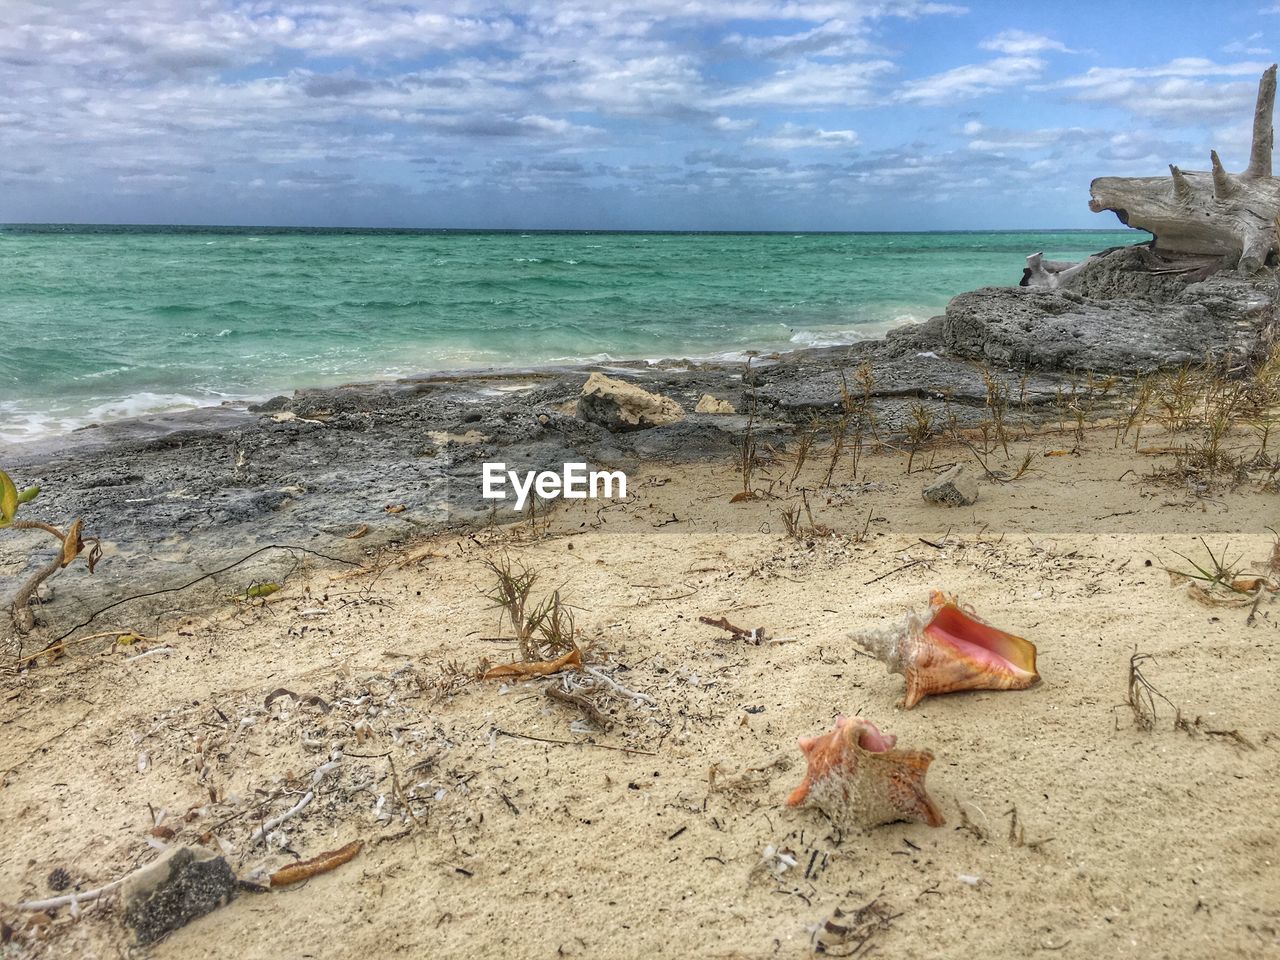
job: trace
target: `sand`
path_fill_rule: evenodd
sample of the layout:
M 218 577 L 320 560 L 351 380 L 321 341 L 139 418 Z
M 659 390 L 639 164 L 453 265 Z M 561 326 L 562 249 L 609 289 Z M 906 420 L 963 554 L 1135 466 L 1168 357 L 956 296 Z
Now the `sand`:
M 1249 485 L 1199 494 L 1149 476 L 1162 460 L 1115 447 L 1113 431 L 1096 430 L 1074 456 L 1064 437 L 1038 437 L 988 465 L 1014 472 L 1026 448 L 1033 469 L 1009 484 L 982 479 L 978 504 L 952 509 L 924 504 L 919 488 L 947 462 L 974 462 L 968 451 L 942 445 L 917 458 L 910 476 L 902 453 L 867 454 L 854 481 L 842 465 L 834 488 L 809 495 L 816 521 L 834 532 L 795 540 L 783 534 L 781 511 L 818 482 L 821 465 L 803 470 L 788 499 L 729 502 L 742 483 L 731 464 L 650 466 L 633 476 L 629 503 L 562 505 L 542 520 L 441 537 L 371 558 L 372 573 L 307 565 L 263 604 L 177 602 L 158 636 L 122 648 L 90 644 L 2 681 L 0 902 L 51 895 L 45 877 L 61 866 L 85 890 L 126 874 L 168 841 L 220 848 L 243 878 L 362 839 L 366 846 L 352 862 L 299 886 L 241 896 L 147 951 L 154 958 L 425 956 L 586 957 L 804 957 L 824 942 L 833 956 L 1267 957 L 1280 952 L 1280 806 L 1279 604 L 1205 606 L 1163 569 L 1206 560 L 1205 543 L 1246 567 L 1266 565 L 1280 515 L 1274 494 Z M 1037 643 L 1042 683 L 1028 691 L 955 694 L 898 710 L 904 680 L 856 651 L 845 634 L 925 606 L 931 589 L 951 590 L 988 620 Z M 870 718 L 907 748 L 935 752 L 927 783 L 948 822 L 941 828 L 901 823 L 840 835 L 819 811 L 783 805 L 804 772 L 795 738 L 827 730 L 840 711 Z M 514 657 L 510 631 L 483 596 L 494 580 L 482 561 L 506 556 L 539 572 L 535 595 L 559 588 L 598 667 L 644 697 L 621 707 L 608 734 L 542 693 L 552 681 L 448 683 L 450 663 L 465 672 Z M 111 896 L 72 919 L 65 909 L 34 933 L 10 906 L 0 916 L 21 928 L 1 956 L 137 956 Z M 1140 729 L 1124 699 L 1133 653 L 1161 698 L 1152 730 Z M 253 830 L 296 803 L 339 742 L 346 752 L 305 809 L 254 845 Z M 765 629 L 774 642 L 753 644 L 698 622 L 701 615 Z

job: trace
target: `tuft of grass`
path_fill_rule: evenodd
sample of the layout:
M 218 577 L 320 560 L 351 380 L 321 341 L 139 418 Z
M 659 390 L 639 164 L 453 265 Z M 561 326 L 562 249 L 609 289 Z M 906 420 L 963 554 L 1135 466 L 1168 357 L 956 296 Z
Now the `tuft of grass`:
M 1181 728 L 1183 723 L 1180 711 L 1172 701 L 1152 685 L 1142 672 L 1141 665 L 1149 661 L 1154 662 L 1153 654 L 1140 653 L 1135 650 L 1129 661 L 1126 705 L 1130 708 L 1136 726 L 1140 729 L 1148 732 L 1154 729 L 1158 717 L 1157 700 L 1163 701 L 1175 710 L 1175 727 Z
M 1244 569 L 1239 556 L 1233 561 L 1227 561 L 1227 547 L 1223 547 L 1221 556 L 1216 554 L 1201 536 L 1199 540 L 1208 556 L 1207 562 L 1199 563 L 1182 554 L 1174 553 L 1192 566 L 1194 572 L 1175 570 L 1169 567 L 1163 568 L 1171 575 L 1189 580 L 1202 582 L 1207 590 L 1218 585 L 1232 591 L 1239 592 L 1233 585 Z
M 912 407 L 910 412 L 912 420 L 907 429 L 907 435 L 911 445 L 908 457 L 907 470 L 908 475 L 912 472 L 914 458 L 919 449 L 933 437 L 935 432 L 931 413 L 923 403 L 916 402 Z
M 814 518 L 806 489 L 800 489 L 801 503 L 782 511 L 781 515 L 787 537 L 798 542 L 810 542 L 821 537 L 829 536 L 834 532 L 831 528 L 817 522 Z
M 562 600 L 559 589 L 535 605 L 531 603 L 532 590 L 538 579 L 537 573 L 522 565 L 516 565 L 504 556 L 501 560 L 485 560 L 484 564 L 495 577 L 495 586 L 486 596 L 510 624 L 515 633 L 522 659 L 529 662 L 548 660 L 577 648 L 577 631 L 572 608 Z

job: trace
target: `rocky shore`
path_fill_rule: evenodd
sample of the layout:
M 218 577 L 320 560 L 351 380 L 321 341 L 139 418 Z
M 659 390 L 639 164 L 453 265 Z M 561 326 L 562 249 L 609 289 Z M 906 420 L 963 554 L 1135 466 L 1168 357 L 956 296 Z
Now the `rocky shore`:
M 872 411 L 879 430 L 901 434 L 922 410 L 934 426 L 975 427 L 989 416 L 993 390 L 1024 421 L 1058 419 L 1091 377 L 1122 385 L 1140 375 L 1208 360 L 1228 370 L 1244 368 L 1276 339 L 1277 278 L 1270 268 L 1248 275 L 1187 270 L 1141 246 L 1104 251 L 1054 289 L 990 287 L 956 296 L 940 317 L 892 331 L 885 339 L 750 359 L 750 363 L 661 362 L 439 374 L 385 384 L 302 391 L 243 410 L 219 409 L 85 429 L 55 445 L 0 449 L 3 465 L 22 484 L 41 485 L 30 516 L 52 521 L 84 516 L 87 535 L 101 536 L 107 554 L 94 577 L 78 567 L 51 581 L 78 581 L 41 612 L 49 629 L 60 632 L 103 603 L 154 586 L 182 582 L 268 544 L 293 544 L 345 559 L 390 541 L 404 541 L 448 527 L 514 519 L 480 497 L 481 464 L 502 461 L 512 470 L 553 469 L 570 460 L 626 470 L 645 462 L 726 459 L 738 455 L 748 430 L 756 443 L 782 449 L 814 418 L 841 415 L 856 400 L 856 417 Z M 613 430 L 583 417 L 577 406 L 587 379 L 597 373 L 633 382 L 678 404 L 683 414 L 646 429 Z M 38 562 L 38 534 L 6 535 L 0 545 L 0 570 L 10 584 Z M 296 558 L 266 557 L 264 564 L 296 563 Z

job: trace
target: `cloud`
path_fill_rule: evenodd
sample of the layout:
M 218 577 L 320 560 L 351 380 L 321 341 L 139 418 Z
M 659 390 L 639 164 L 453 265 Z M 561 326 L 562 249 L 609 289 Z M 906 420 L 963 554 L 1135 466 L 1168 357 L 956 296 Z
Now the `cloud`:
M 1235 41 L 1220 47 L 1223 53 L 1251 56 L 1267 56 L 1271 55 L 1271 50 L 1259 42 L 1264 38 L 1262 32 L 1254 32 L 1242 41 Z
M 850 63 L 833 64 L 802 61 L 794 67 L 781 70 L 763 79 L 747 85 L 719 97 L 713 102 L 722 106 L 767 105 L 778 104 L 798 108 L 840 105 L 845 106 L 868 105 L 876 101 L 872 94 L 876 81 L 897 69 L 889 60 L 872 60 Z
M 977 121 L 970 121 L 964 125 L 962 132 L 968 139 L 967 145 L 970 150 L 989 152 L 1042 150 L 1062 146 L 1079 146 L 1104 140 L 1109 135 L 1104 131 L 1077 127 L 1067 128 L 1048 128 L 1021 130 L 988 127 Z
M 1002 91 L 1012 87 L 1023 86 L 1038 78 L 1046 65 L 1043 59 L 1025 56 L 1012 56 L 999 58 L 980 64 L 965 65 L 928 77 L 907 82 L 898 94 L 902 101 L 931 105 L 945 105 Z
M 1218 121 L 1225 115 L 1251 110 L 1256 97 L 1257 79 L 1268 64 L 1246 61 L 1223 65 L 1204 58 L 1178 58 L 1158 66 L 1138 68 L 1094 67 L 1082 74 L 1066 78 L 1053 85 L 1078 101 L 1113 106 L 1141 116 L 1171 120 L 1184 125 Z M 1220 78 L 1249 78 L 1228 80 Z
M 753 129 L 758 125 L 758 121 L 750 118 L 736 119 L 725 116 L 716 116 L 710 123 L 711 128 L 717 131 L 725 133 L 732 133 L 741 132 Z M 3 123 L 3 118 L 0 118 L 0 123 Z
M 755 158 L 733 155 L 723 151 L 707 150 L 700 150 L 686 154 L 685 161 L 689 166 L 704 165 L 723 170 L 782 170 L 790 165 L 788 160 L 773 158 Z
M 869 38 L 869 29 L 866 24 L 836 19 L 825 22 L 811 30 L 797 33 L 765 36 L 734 34 L 724 39 L 725 47 L 736 48 L 748 56 L 785 60 L 816 56 L 829 57 L 848 57 L 882 52 Z
M 1054 52 L 1071 53 L 1075 52 L 1062 43 L 1045 36 L 1014 29 L 1004 31 L 980 43 L 980 48 L 1014 56 L 1022 56 L 1042 52 Z
M 842 147 L 851 148 L 858 143 L 858 134 L 852 130 L 830 130 L 799 126 L 786 122 L 769 136 L 752 138 L 746 141 L 749 146 L 757 146 L 781 150 L 795 150 L 811 148 L 829 149 Z

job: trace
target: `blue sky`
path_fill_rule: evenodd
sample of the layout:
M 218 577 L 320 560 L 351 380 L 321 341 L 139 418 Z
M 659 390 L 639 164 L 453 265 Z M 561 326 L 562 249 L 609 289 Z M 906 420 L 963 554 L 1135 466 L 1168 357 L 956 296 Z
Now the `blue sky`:
M 228 0 L 0 0 L 0 222 L 116 222 L 532 228 L 859 230 L 1112 227 L 1116 220 L 1087 212 L 1089 179 L 1103 175 L 1159 175 L 1171 163 L 1206 170 L 1211 146 L 1231 169 L 1245 166 L 1257 77 L 1280 53 L 1280 5 L 1257 0 L 1187 3 L 946 3 L 917 0 L 672 0 L 458 3 Z

